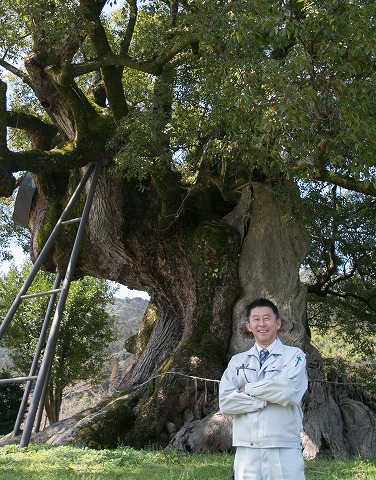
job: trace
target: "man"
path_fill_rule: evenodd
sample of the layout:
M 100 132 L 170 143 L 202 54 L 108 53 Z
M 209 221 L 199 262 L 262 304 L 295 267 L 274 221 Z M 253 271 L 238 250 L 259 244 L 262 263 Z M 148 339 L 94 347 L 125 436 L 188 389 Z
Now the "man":
M 281 326 L 278 309 L 272 302 L 264 298 L 260 298 L 248 305 L 246 312 L 246 328 L 254 335 L 256 343 L 250 350 L 233 356 L 221 380 L 219 390 L 219 405 L 223 414 L 233 416 L 233 444 L 236 448 L 234 467 L 235 480 L 304 480 L 304 464 L 301 448 L 302 413 L 300 403 L 308 384 L 307 380 L 305 354 L 298 348 L 284 345 L 276 335 Z

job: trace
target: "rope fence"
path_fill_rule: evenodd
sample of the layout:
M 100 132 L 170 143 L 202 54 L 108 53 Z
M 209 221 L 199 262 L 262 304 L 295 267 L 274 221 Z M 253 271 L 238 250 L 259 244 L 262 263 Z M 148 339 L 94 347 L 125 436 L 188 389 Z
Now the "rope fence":
M 163 373 L 151 377 L 143 383 L 133 386 L 133 389 L 137 389 L 142 387 L 146 385 L 154 380 L 165 376 L 166 375 L 172 375 L 184 377 L 197 381 L 211 382 L 215 384 L 219 384 L 221 380 L 201 377 L 185 374 L 181 372 L 168 371 Z M 341 382 L 325 380 L 312 379 L 307 382 L 312 383 L 318 383 L 339 385 L 354 386 L 361 386 L 360 382 Z

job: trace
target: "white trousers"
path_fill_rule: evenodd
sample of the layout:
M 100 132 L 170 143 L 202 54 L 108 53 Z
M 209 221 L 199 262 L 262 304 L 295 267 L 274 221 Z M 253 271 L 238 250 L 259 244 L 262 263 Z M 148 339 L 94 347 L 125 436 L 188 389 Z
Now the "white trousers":
M 235 456 L 234 469 L 235 480 L 305 480 L 304 469 L 304 461 L 300 449 L 284 448 L 266 448 L 262 449 L 243 447 L 237 447 Z

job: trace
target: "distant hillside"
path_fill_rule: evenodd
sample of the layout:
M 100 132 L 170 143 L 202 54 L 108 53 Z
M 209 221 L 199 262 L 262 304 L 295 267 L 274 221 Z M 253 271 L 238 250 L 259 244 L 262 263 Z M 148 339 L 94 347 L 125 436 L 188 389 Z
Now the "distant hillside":
M 139 326 L 149 302 L 141 298 L 115 298 L 113 302 L 107 306 L 107 310 L 110 315 L 115 317 L 115 330 L 116 340 L 108 346 L 111 354 L 107 364 L 104 369 L 104 379 L 100 385 L 93 386 L 90 381 L 85 382 L 81 382 L 65 389 L 61 415 L 62 418 L 69 416 L 97 403 L 99 400 L 116 391 L 118 383 L 132 364 L 132 355 L 124 349 L 125 340 L 130 336 L 134 335 L 138 330 Z M 5 370 L 12 371 L 12 365 L 7 348 L 0 348 L 0 370 Z M 18 371 L 12 373 L 18 375 Z
M 114 303 L 107 306 L 107 311 L 110 315 L 115 317 L 115 326 L 117 338 L 110 347 L 111 351 L 116 352 L 123 350 L 125 339 L 133 335 L 137 332 L 138 328 L 148 304 L 148 300 L 143 299 L 139 297 L 134 298 L 126 298 L 122 299 L 118 298 L 114 298 Z
M 137 333 L 139 326 L 149 302 L 146 299 L 139 298 L 115 298 L 113 303 L 107 305 L 107 312 L 115 318 L 116 340 L 108 346 L 111 353 L 109 361 L 105 369 L 105 377 L 100 385 L 93 385 L 89 382 L 81 382 L 65 389 L 62 407 L 61 418 L 68 417 L 98 403 L 101 400 L 109 395 L 116 393 L 119 383 L 125 374 L 130 368 L 133 362 L 133 356 L 124 349 L 125 340 L 129 337 Z

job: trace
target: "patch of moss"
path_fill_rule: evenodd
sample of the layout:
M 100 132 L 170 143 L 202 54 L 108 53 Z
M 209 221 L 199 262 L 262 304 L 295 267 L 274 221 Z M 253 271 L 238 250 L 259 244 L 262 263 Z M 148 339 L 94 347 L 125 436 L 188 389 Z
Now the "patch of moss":
M 124 343 L 124 347 L 127 352 L 134 354 L 136 350 L 136 344 L 137 334 L 136 334 L 127 338 Z
M 68 172 L 59 172 L 49 175 L 48 180 L 49 189 L 47 193 L 48 203 L 48 208 L 44 218 L 43 226 L 39 229 L 37 238 L 40 250 L 47 240 L 75 190 L 81 179 L 81 173 L 79 169 Z M 55 263 L 61 266 L 67 265 L 76 236 L 79 223 L 67 225 L 62 226 L 59 234 L 55 241 L 52 254 Z M 67 218 L 68 219 L 77 218 L 81 217 L 84 207 L 86 199 L 85 191 L 83 191 L 80 196 L 75 202 Z M 85 236 L 80 246 L 80 256 L 81 259 L 85 251 L 90 251 L 89 248 L 85 248 Z
M 51 156 L 56 156 L 57 153 L 64 155 L 70 154 L 74 151 L 75 147 L 75 146 L 74 142 L 67 142 L 69 143 L 65 143 L 65 144 L 55 148 L 50 152 Z
M 208 269 L 212 272 L 219 274 L 219 270 L 223 264 L 222 257 L 230 258 L 231 255 L 239 249 L 239 236 L 238 232 L 223 221 L 218 220 L 216 221 L 202 222 L 193 229 L 187 237 L 187 250 L 189 254 L 191 262 L 195 267 L 200 267 Z
M 131 434 L 135 420 L 134 408 L 139 400 L 138 396 L 133 396 L 126 399 L 121 398 L 116 401 L 111 401 L 109 405 L 101 409 L 100 416 L 93 421 L 88 423 L 87 426 L 81 429 L 77 438 L 77 441 L 93 448 L 101 449 L 106 448 L 114 448 L 120 445 L 128 443 L 127 439 Z
M 48 185 L 48 189 L 44 193 L 47 199 L 47 210 L 44 217 L 43 225 L 39 228 L 37 238 L 38 245 L 40 250 L 44 246 L 57 222 L 65 206 L 63 202 L 64 198 L 64 192 L 66 191 L 67 179 L 67 175 L 60 172 L 60 174 L 50 174 L 45 176 L 40 174 L 38 175 L 41 183 Z
M 237 255 L 240 245 L 240 240 L 238 232 L 223 222 L 206 222 L 197 227 L 192 233 L 187 241 L 187 251 L 189 251 L 189 260 L 195 273 L 196 281 L 198 288 L 198 303 L 197 320 L 192 337 L 195 341 L 199 342 L 207 333 L 212 320 L 212 302 L 217 288 L 225 283 L 228 288 L 228 295 L 229 299 L 236 296 L 237 274 Z
M 151 302 L 150 302 L 144 314 L 137 336 L 135 343 L 134 353 L 137 355 L 141 354 L 141 353 L 146 347 L 157 320 L 158 315 L 157 306 Z
M 106 117 L 101 113 L 94 115 L 90 115 L 89 119 L 89 123 L 90 137 L 95 139 L 95 143 L 104 146 L 108 141 L 114 133 L 116 127 L 112 117 Z

